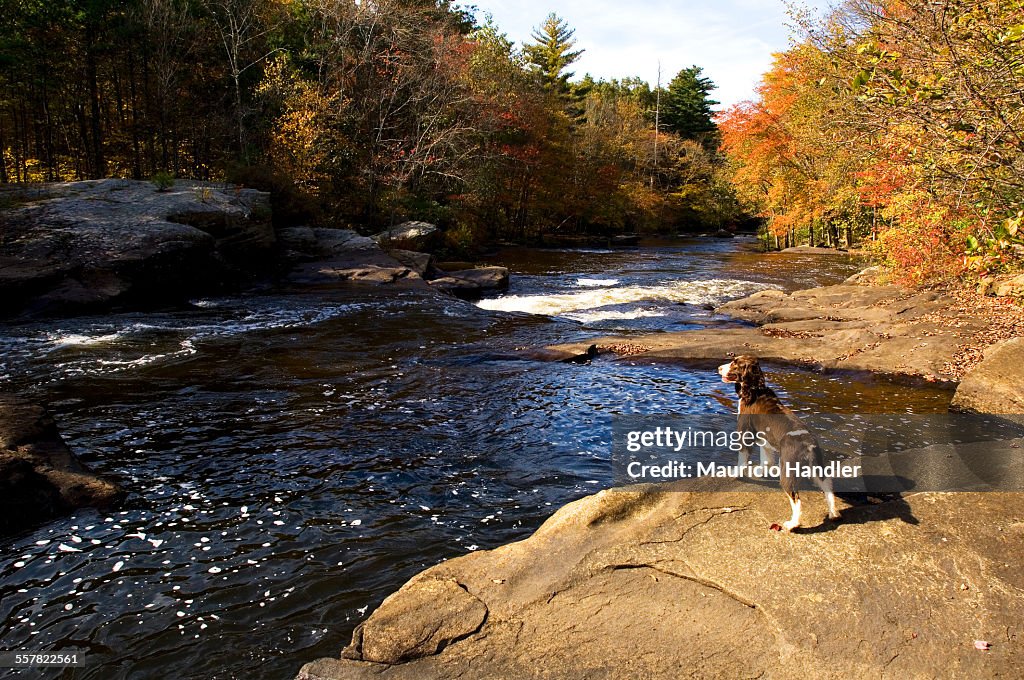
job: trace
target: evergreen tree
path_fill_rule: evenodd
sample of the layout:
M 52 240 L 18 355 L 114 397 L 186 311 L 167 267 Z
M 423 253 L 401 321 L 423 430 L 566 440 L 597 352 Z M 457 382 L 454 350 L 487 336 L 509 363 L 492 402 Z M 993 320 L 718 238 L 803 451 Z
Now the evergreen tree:
M 720 103 L 710 98 L 709 93 L 716 87 L 711 79 L 701 75 L 702 69 L 696 65 L 680 71 L 670 83 L 663 99 L 661 119 L 665 129 L 676 133 L 686 139 L 700 140 L 708 144 L 713 144 L 717 128 L 713 120 L 713 112 L 711 107 Z
M 570 89 L 568 81 L 575 74 L 564 70 L 570 65 L 578 60 L 583 50 L 571 50 L 575 46 L 574 29 L 569 28 L 568 24 L 554 13 L 550 13 L 542 24 L 535 29 L 531 36 L 535 42 L 525 46 L 524 51 L 529 62 L 539 73 L 545 88 L 560 94 L 567 94 Z

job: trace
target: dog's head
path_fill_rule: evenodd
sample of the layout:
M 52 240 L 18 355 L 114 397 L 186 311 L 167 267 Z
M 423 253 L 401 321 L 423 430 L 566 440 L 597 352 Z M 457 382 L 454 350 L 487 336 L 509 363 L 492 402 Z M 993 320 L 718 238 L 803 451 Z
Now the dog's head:
M 736 390 L 740 397 L 745 399 L 757 392 L 766 389 L 764 375 L 757 358 L 749 355 L 736 356 L 732 361 L 720 366 L 718 371 L 724 383 L 736 383 Z

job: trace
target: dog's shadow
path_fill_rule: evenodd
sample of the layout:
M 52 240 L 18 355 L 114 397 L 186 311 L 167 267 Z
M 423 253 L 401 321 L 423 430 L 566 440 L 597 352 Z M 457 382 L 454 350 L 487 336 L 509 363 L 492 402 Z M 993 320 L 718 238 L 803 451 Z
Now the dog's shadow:
M 899 493 L 836 493 L 837 497 L 851 506 L 840 510 L 840 517 L 836 519 L 827 518 L 816 527 L 802 527 L 794 529 L 793 533 L 815 534 L 833 531 L 845 524 L 865 524 L 871 522 L 898 519 L 908 524 L 917 525 L 921 522 L 915 517 L 909 504 Z

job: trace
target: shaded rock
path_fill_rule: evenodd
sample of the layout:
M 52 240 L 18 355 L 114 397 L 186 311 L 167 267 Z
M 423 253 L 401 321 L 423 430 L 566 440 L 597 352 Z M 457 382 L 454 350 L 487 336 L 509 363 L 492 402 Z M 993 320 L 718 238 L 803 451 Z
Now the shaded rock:
M 374 235 L 372 239 L 383 247 L 388 248 L 398 248 L 416 251 L 429 250 L 440 241 L 441 233 L 436 225 L 421 221 L 408 221 Z
M 313 228 L 306 226 L 296 226 L 278 230 L 277 235 L 279 243 L 284 252 L 286 257 L 297 258 L 305 257 L 318 250 L 319 243 Z
M 461 299 L 470 300 L 478 299 L 482 295 L 482 291 L 479 285 L 474 282 L 465 279 L 449 276 L 445 276 L 440 278 L 434 279 L 428 282 L 431 288 L 447 294 L 452 295 Z
M 996 296 L 1003 297 L 1013 297 L 1024 298 L 1024 273 L 1008 280 L 998 281 L 994 284 L 994 291 Z
M 641 237 L 637 234 L 623 234 L 619 235 L 611 236 L 610 243 L 613 246 L 631 246 L 638 245 Z
M 305 680 L 495 678 L 579 678 L 890 677 L 1013 677 L 1024 662 L 1024 649 L 1016 643 L 1024 616 L 1024 510 L 1013 493 L 924 493 L 856 507 L 841 503 L 842 520 L 797 534 L 770 532 L 769 524 L 789 512 L 782 493 L 686 493 L 659 486 L 602 492 L 562 507 L 527 540 L 458 557 L 426 570 L 386 601 L 389 639 L 417 640 L 433 629 L 467 630 L 479 617 L 479 608 L 467 622 L 464 608 L 454 607 L 452 620 L 423 613 L 424 593 L 411 585 L 420 582 L 456 582 L 488 611 L 480 629 L 429 654 L 386 664 L 339 658 L 320 659 L 303 667 L 298 676 Z M 820 494 L 809 495 L 806 510 L 811 527 L 826 514 Z M 991 650 L 982 654 L 973 647 L 975 638 L 993 641 Z M 413 613 L 408 619 L 394 615 L 407 609 Z
M 600 354 L 596 344 L 591 344 L 584 353 L 569 357 L 561 360 L 562 363 L 583 364 L 589 364 Z
M 720 229 L 710 235 L 716 238 L 732 238 L 736 237 L 734 233 L 724 229 Z
M 1017 337 L 995 344 L 986 350 L 982 361 L 965 375 L 958 387 L 952 402 L 952 408 L 963 411 L 998 414 L 1024 414 L 1024 338 Z
M 410 581 L 398 592 L 387 598 L 368 620 L 362 624 L 352 643 L 344 652 L 345 658 L 356 659 L 378 663 L 393 664 L 436 654 L 450 643 L 478 631 L 486 619 L 487 607 L 453 579 L 421 578 Z
M 66 445 L 58 433 L 55 424 L 42 407 L 12 395 L 0 395 L 0 534 L 13 533 L 84 506 L 106 508 L 122 500 L 123 494 L 116 484 L 91 472 Z
M 270 221 L 269 194 L 252 190 L 228 188 L 212 183 L 178 181 L 169 191 L 159 192 L 151 183 L 122 180 L 101 180 L 46 185 L 48 197 L 0 214 L 0 313 L 32 312 L 61 314 L 100 310 L 114 306 L 141 307 L 186 300 L 191 296 L 228 286 L 243 285 L 267 274 L 275 258 L 276 238 Z
M 475 265 L 471 262 L 457 261 L 446 261 L 436 263 L 437 268 L 445 272 L 459 271 L 462 270 L 473 269 Z
M 419 275 L 424 278 L 428 278 L 428 274 L 434 273 L 437 269 L 434 265 L 434 256 L 430 254 L 426 253 L 397 249 L 387 250 L 387 254 Z
M 385 252 L 373 239 L 362 236 L 351 230 L 299 227 L 281 231 L 281 238 L 296 263 L 288 276 L 289 282 L 304 285 L 334 285 L 340 282 L 375 284 L 401 284 L 416 287 L 424 286 L 420 274 L 411 267 Z
M 312 230 L 317 240 L 317 256 L 328 257 L 348 253 L 354 251 L 379 251 L 378 245 L 373 239 L 360 235 L 352 230 L 317 228 Z
M 294 260 L 301 261 L 327 260 L 355 252 L 376 252 L 381 251 L 374 241 L 351 230 L 308 227 L 300 226 L 283 229 L 278 232 L 278 237 L 287 257 Z
M 506 267 L 492 266 L 490 267 L 482 267 L 451 272 L 447 273 L 451 277 L 471 282 L 478 286 L 481 292 L 500 291 L 507 290 L 509 285 L 509 271 Z

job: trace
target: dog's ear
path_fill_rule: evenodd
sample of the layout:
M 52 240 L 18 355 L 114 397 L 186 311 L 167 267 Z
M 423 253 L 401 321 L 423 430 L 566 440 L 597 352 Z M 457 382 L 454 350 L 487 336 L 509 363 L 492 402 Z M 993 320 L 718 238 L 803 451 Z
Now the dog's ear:
M 763 392 L 766 388 L 764 375 L 757 358 L 750 356 L 740 356 L 733 361 L 733 370 L 736 374 L 736 391 L 742 401 L 751 402 L 756 398 L 757 394 Z

